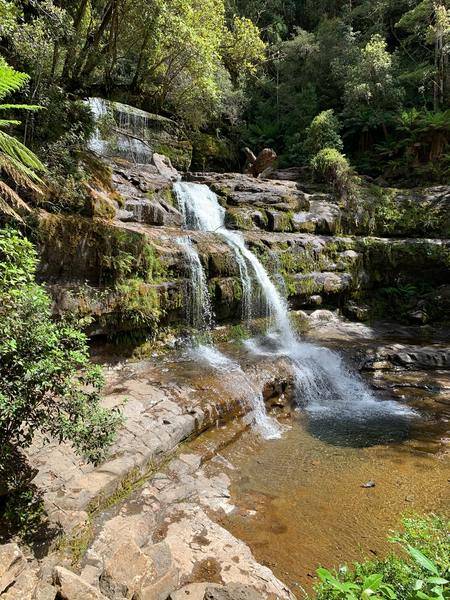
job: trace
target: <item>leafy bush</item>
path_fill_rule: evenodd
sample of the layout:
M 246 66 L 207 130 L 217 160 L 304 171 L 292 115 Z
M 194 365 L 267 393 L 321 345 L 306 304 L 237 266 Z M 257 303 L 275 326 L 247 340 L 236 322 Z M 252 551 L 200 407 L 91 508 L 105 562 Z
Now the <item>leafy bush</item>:
M 70 442 L 77 453 L 81 454 L 90 462 L 97 463 L 102 460 L 106 449 L 113 440 L 121 417 L 116 410 L 106 410 L 100 406 L 100 392 L 103 382 L 101 371 L 90 364 L 86 336 L 68 318 L 57 323 L 51 319 L 51 301 L 44 288 L 35 282 L 37 256 L 32 244 L 21 236 L 16 230 L 0 230 L 0 487 L 0 497 L 13 491 L 18 492 L 27 482 L 23 480 L 20 465 L 26 463 L 23 450 L 30 446 L 37 433 L 45 440 L 54 439 L 60 442 Z
M 331 184 L 340 195 L 347 195 L 352 187 L 353 177 L 350 165 L 346 157 L 336 149 L 327 147 L 319 151 L 311 160 L 311 166 L 315 175 Z
M 356 563 L 352 569 L 341 567 L 336 573 L 320 567 L 317 572 L 321 582 L 316 588 L 316 600 L 446 600 L 450 598 L 449 577 L 450 562 L 449 558 L 448 523 L 445 519 L 433 515 L 428 517 L 407 518 L 403 520 L 404 531 L 395 535 L 390 541 L 398 543 L 405 553 L 401 557 L 393 554 L 382 560 Z
M 305 149 L 307 156 L 313 157 L 321 151 L 327 148 L 339 151 L 343 151 L 343 143 L 339 133 L 341 127 L 339 121 L 335 115 L 333 110 L 326 110 L 318 114 L 312 121 L 310 125 L 306 130 Z

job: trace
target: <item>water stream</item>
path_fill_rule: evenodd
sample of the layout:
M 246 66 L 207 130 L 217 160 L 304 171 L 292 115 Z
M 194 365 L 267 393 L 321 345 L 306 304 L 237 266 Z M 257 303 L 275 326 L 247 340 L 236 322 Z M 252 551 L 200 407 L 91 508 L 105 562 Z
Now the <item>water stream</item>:
M 245 302 L 251 305 L 252 276 L 254 277 L 264 298 L 269 315 L 273 321 L 269 334 L 262 340 L 250 340 L 249 347 L 254 352 L 267 355 L 280 354 L 288 356 L 293 362 L 296 370 L 298 402 L 310 416 L 311 422 L 322 422 L 328 419 L 345 421 L 366 421 L 374 418 L 379 419 L 387 416 L 400 415 L 406 418 L 414 413 L 408 408 L 394 401 L 379 401 L 356 374 L 349 372 L 338 352 L 300 341 L 295 334 L 289 315 L 287 302 L 281 295 L 258 258 L 247 248 L 242 234 L 225 229 L 225 209 L 220 205 L 216 194 L 205 185 L 193 183 L 177 182 L 174 188 L 187 227 L 220 235 L 234 252 L 241 274 Z M 247 311 L 251 314 L 251 306 Z
M 239 268 L 243 287 L 244 304 L 250 315 L 252 283 L 247 266 L 247 260 L 255 259 L 257 264 L 261 267 L 261 278 L 264 274 L 270 284 L 270 280 L 262 267 L 254 256 L 245 246 L 244 240 L 239 235 L 224 229 L 224 219 L 225 211 L 219 204 L 216 196 L 207 186 L 187 183 L 175 183 L 174 188 L 184 220 L 185 227 L 196 230 L 220 233 L 234 251 Z M 259 432 L 267 439 L 279 437 L 281 433 L 281 429 L 274 420 L 267 415 L 262 393 L 252 387 L 240 366 L 211 345 L 200 345 L 194 351 L 198 357 L 215 368 L 221 370 L 238 372 L 244 388 L 248 388 L 248 398 L 252 409 L 250 417 Z M 182 248 L 188 258 L 191 274 L 191 297 L 190 302 L 192 317 L 192 325 L 206 331 L 212 327 L 214 320 L 211 307 L 211 302 L 207 286 L 206 276 L 197 252 L 189 238 L 178 238 L 177 242 Z
M 191 325 L 197 330 L 202 332 L 206 332 L 210 331 L 214 323 L 214 319 L 210 295 L 207 284 L 207 279 L 197 251 L 189 237 L 180 237 L 175 240 L 180 247 L 186 257 L 190 273 L 189 284 L 189 301 L 187 304 L 187 318 Z

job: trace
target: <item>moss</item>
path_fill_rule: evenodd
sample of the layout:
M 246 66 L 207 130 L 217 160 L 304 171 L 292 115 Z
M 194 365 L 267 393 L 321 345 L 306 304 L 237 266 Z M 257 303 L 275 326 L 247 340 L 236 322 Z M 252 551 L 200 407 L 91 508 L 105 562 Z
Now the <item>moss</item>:
M 94 530 L 92 518 L 89 516 L 86 522 L 73 530 L 70 535 L 65 535 L 59 539 L 57 546 L 57 550 L 66 553 L 70 558 L 72 566 L 79 566 L 94 537 Z
M 286 276 L 285 278 L 288 296 L 298 296 L 296 295 L 308 296 L 317 293 L 321 291 L 321 286 L 317 283 L 312 275 L 306 275 L 300 278 L 295 278 L 291 276 Z
M 236 208 L 231 208 L 227 210 L 225 217 L 226 221 L 225 223 L 228 228 L 242 230 L 252 230 L 255 228 L 253 220 L 251 214 L 248 213 L 248 211 Z
M 129 324 L 136 328 L 142 328 L 155 327 L 161 316 L 161 311 L 160 298 L 157 290 L 151 287 L 144 282 L 138 279 L 131 279 L 118 285 L 117 288 L 118 296 L 116 304 L 116 310 L 118 322 Z
M 191 164 L 192 156 L 192 147 L 190 142 L 186 141 L 175 141 L 171 144 L 157 142 L 153 144 L 155 152 L 163 155 L 169 158 L 174 167 L 183 170 L 188 170 Z
M 117 284 L 133 275 L 149 282 L 167 279 L 168 270 L 159 260 L 155 249 L 144 234 L 119 227 L 102 219 L 89 219 L 78 216 L 56 215 L 41 212 L 37 229 L 37 239 L 44 268 L 46 275 L 72 278 L 74 274 L 97 285 L 110 284 Z
M 193 150 L 193 169 L 204 170 L 213 170 L 217 168 L 221 168 L 228 170 L 233 167 L 238 161 L 236 149 L 229 139 L 220 139 L 216 136 L 207 133 L 199 132 L 192 134 Z

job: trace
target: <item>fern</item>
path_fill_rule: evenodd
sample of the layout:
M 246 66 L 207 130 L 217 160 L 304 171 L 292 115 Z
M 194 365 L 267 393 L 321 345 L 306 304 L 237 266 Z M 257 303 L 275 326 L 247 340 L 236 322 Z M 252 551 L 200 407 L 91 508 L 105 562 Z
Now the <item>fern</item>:
M 44 165 L 35 154 L 22 143 L 3 129 L 20 124 L 19 120 L 0 118 L 0 175 L 6 175 L 7 181 L 0 180 L 0 213 L 22 220 L 19 213 L 30 210 L 28 206 L 17 191 L 12 188 L 9 182 L 13 182 L 16 188 L 23 188 L 38 193 L 42 193 L 39 186 L 42 182 L 38 174 L 45 171 Z M 0 101 L 8 95 L 19 90 L 25 85 L 29 78 L 26 74 L 16 71 L 0 58 Z M 42 107 L 34 105 L 16 104 L 6 103 L 8 104 L 0 104 L 0 111 L 23 110 L 37 111 Z

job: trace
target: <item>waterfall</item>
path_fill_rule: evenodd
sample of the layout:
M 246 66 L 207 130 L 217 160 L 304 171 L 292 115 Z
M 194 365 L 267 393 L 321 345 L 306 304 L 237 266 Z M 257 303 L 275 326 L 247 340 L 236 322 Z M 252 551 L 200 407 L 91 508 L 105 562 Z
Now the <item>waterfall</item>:
M 245 311 L 251 312 L 252 283 L 248 269 L 247 262 L 252 266 L 263 290 L 272 287 L 275 293 L 276 290 L 256 257 L 246 248 L 245 243 L 241 235 L 227 230 L 224 225 L 225 210 L 220 205 L 215 194 L 205 185 L 177 182 L 174 187 L 180 210 L 184 218 L 185 227 L 208 232 L 215 232 L 221 235 L 234 252 L 241 276 Z M 280 429 L 276 422 L 267 415 L 262 394 L 253 389 L 241 368 L 215 349 L 207 346 L 202 346 L 195 351 L 214 366 L 223 364 L 227 366 L 234 365 L 234 370 L 240 372 L 242 383 L 249 389 L 249 402 L 252 408 L 251 416 L 258 429 L 265 438 L 279 437 Z M 281 305 L 276 309 L 281 313 Z
M 214 321 L 211 300 L 207 284 L 207 279 L 197 251 L 189 237 L 181 237 L 176 239 L 176 243 L 180 246 L 187 259 L 190 273 L 189 286 L 189 297 L 190 301 L 187 305 L 187 317 L 192 326 L 196 329 L 207 332 L 212 328 Z
M 352 418 L 365 419 L 375 416 L 397 414 L 408 415 L 415 414 L 411 410 L 396 402 L 379 401 L 370 391 L 360 377 L 347 370 L 339 354 L 331 350 L 298 340 L 291 323 L 286 300 L 282 297 L 259 260 L 246 246 L 243 236 L 237 232 L 227 230 L 224 224 L 225 210 L 219 203 L 217 195 L 205 185 L 179 182 L 173 186 L 187 227 L 219 234 L 233 250 L 240 269 L 244 290 L 251 289 L 250 268 L 260 288 L 270 315 L 274 322 L 270 337 L 277 347 L 268 352 L 252 340 L 247 345 L 255 352 L 272 355 L 275 353 L 288 356 L 293 362 L 296 374 L 297 386 L 297 395 L 307 412 L 314 418 L 326 418 L 332 415 L 342 419 Z M 248 295 L 247 302 L 252 298 Z
M 257 431 L 266 439 L 275 439 L 281 436 L 282 429 L 275 420 L 270 418 L 267 414 L 265 405 L 262 393 L 253 387 L 239 364 L 224 355 L 215 348 L 210 346 L 200 345 L 193 351 L 192 355 L 198 360 L 205 362 L 217 370 L 227 373 L 232 373 L 236 376 L 236 383 L 239 391 L 245 390 L 247 393 L 247 401 L 251 408 L 251 412 L 246 418 L 253 423 Z
M 250 266 L 262 292 L 270 315 L 274 318 L 276 328 L 287 344 L 294 343 L 295 337 L 290 323 L 286 301 L 281 296 L 258 258 L 246 247 L 244 239 L 240 233 L 226 229 L 225 224 L 225 210 L 219 203 L 216 194 L 205 185 L 185 182 L 176 182 L 174 188 L 187 228 L 218 233 L 234 252 L 240 272 L 242 282 L 244 303 L 244 316 L 251 315 L 252 289 L 252 281 L 248 267 Z
M 153 151 L 149 144 L 145 141 L 148 136 L 149 120 L 148 114 L 138 109 L 119 103 L 93 97 L 86 101 L 93 113 L 96 125 L 94 132 L 88 143 L 88 147 L 93 151 L 102 156 L 119 156 L 131 162 L 139 164 L 148 164 L 151 160 Z M 109 131 L 106 135 L 103 130 Z

